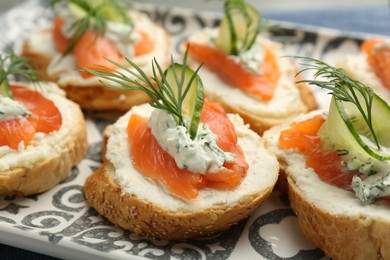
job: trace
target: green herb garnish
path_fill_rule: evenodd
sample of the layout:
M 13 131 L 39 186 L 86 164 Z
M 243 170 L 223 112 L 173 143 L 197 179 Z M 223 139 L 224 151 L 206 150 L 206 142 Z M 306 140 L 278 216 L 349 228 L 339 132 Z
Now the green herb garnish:
M 87 30 L 91 30 L 95 32 L 99 35 L 104 35 L 107 29 L 107 25 L 109 21 L 123 23 L 132 27 L 134 26 L 133 22 L 127 13 L 128 7 L 132 1 L 130 0 L 51 0 L 50 5 L 53 8 L 59 4 L 63 4 L 62 8 L 66 3 L 68 8 L 73 10 L 80 17 L 72 23 L 69 29 L 72 33 L 70 44 L 64 52 L 62 56 L 65 56 L 70 53 Z
M 302 80 L 297 83 L 307 83 L 321 87 L 321 88 L 330 90 L 330 94 L 334 96 L 336 100 L 347 102 L 354 104 L 361 114 L 366 124 L 375 143 L 379 150 L 379 142 L 373 127 L 372 120 L 372 110 L 374 93 L 371 89 L 360 82 L 352 79 L 347 75 L 343 69 L 333 67 L 322 61 L 316 59 L 304 57 L 298 57 L 306 62 L 301 64 L 307 68 L 299 72 L 301 73 L 308 70 L 315 70 L 314 80 Z M 318 76 L 327 79 L 326 81 L 317 80 Z
M 313 80 L 302 80 L 297 83 L 308 83 L 329 90 L 332 98 L 327 119 L 319 130 L 318 134 L 326 148 L 338 150 L 342 149 L 356 152 L 372 158 L 376 160 L 385 161 L 390 160 L 390 139 L 388 134 L 390 131 L 390 106 L 369 87 L 358 81 L 350 78 L 343 69 L 333 67 L 322 61 L 311 58 L 303 57 L 296 57 L 304 61 L 300 64 L 307 67 L 298 73 L 310 70 L 315 71 Z
M 24 77 L 31 82 L 39 82 L 39 77 L 37 73 L 31 66 L 29 63 L 29 59 L 24 57 L 17 56 L 9 46 L 7 48 L 8 55 L 4 54 L 0 54 L 0 95 L 6 97 L 13 99 L 13 95 L 11 91 L 9 83 L 9 79 L 8 79 L 10 75 L 18 75 Z
M 147 94 L 151 100 L 149 103 L 152 107 L 164 110 L 173 115 L 178 125 L 186 126 L 193 140 L 196 136 L 204 101 L 203 90 L 203 86 L 198 74 L 201 65 L 194 72 L 187 64 L 187 60 L 188 50 L 187 48 L 182 64 L 172 63 L 164 72 L 155 58 L 152 60 L 152 67 L 153 75 L 150 79 L 140 67 L 129 59 L 124 59 L 131 67 L 106 59 L 127 73 L 135 77 L 135 80 L 119 70 L 111 72 L 100 70 L 82 69 L 85 71 L 109 81 L 113 82 L 114 84 L 101 80 L 99 81 L 105 86 L 113 89 L 122 90 L 140 90 Z M 190 116 L 190 124 L 185 124 L 184 115 Z M 131 68 L 135 68 L 134 72 Z

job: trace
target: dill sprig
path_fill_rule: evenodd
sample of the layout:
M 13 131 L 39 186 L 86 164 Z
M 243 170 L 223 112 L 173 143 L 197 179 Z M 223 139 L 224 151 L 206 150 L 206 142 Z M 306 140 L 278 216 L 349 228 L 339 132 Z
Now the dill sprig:
M 62 55 L 63 57 L 69 54 L 73 49 L 87 30 L 91 30 L 97 33 L 97 35 L 104 35 L 107 29 L 107 25 L 109 21 L 124 23 L 132 27 L 134 26 L 132 19 L 128 16 L 127 11 L 130 4 L 131 0 L 81 0 L 51 0 L 49 5 L 53 8 L 59 4 L 63 4 L 62 8 L 66 4 L 76 6 L 85 14 L 73 22 L 69 29 L 72 34 L 69 46 L 67 47 Z
M 29 63 L 29 58 L 17 56 L 11 48 L 10 46 L 6 48 L 7 54 L 0 54 L 0 95 L 6 97 L 13 99 L 13 95 L 10 88 L 8 76 L 13 75 L 18 75 L 23 77 L 27 80 L 31 82 L 38 82 L 39 78 L 38 73 L 33 69 Z
M 337 100 L 354 104 L 361 114 L 378 149 L 380 148 L 380 145 L 372 124 L 372 110 L 374 95 L 373 90 L 362 83 L 356 80 L 351 79 L 345 72 L 343 69 L 333 67 L 322 61 L 313 58 L 305 57 L 294 57 L 303 60 L 303 62 L 299 64 L 305 67 L 307 67 L 297 73 L 299 74 L 311 70 L 315 71 L 313 80 L 301 80 L 296 83 L 308 83 L 331 91 L 330 94 Z M 320 77 L 328 80 L 316 80 Z M 358 95 L 360 94 L 363 102 L 362 102 Z
M 96 76 L 100 77 L 105 80 L 99 80 L 103 85 L 109 88 L 119 90 L 140 90 L 147 94 L 150 98 L 149 104 L 154 108 L 164 110 L 173 115 L 178 125 L 185 126 L 190 132 L 191 138 L 195 137 L 199 122 L 196 120 L 191 120 L 191 126 L 185 125 L 183 113 L 183 103 L 190 89 L 192 84 L 198 77 L 198 72 L 201 65 L 195 70 L 189 79 L 186 78 L 186 72 L 188 68 L 187 62 L 188 48 L 187 48 L 181 65 L 173 62 L 172 57 L 172 63 L 167 70 L 163 71 L 155 57 L 152 61 L 152 69 L 153 75 L 151 78 L 136 64 L 128 58 L 125 59 L 129 66 L 105 58 L 110 62 L 125 72 L 119 70 L 109 71 L 102 69 L 93 70 L 85 68 L 81 71 L 86 71 Z M 167 73 L 168 69 L 172 69 L 174 82 L 167 81 Z M 193 113 L 193 116 L 199 116 L 203 105 L 203 102 L 198 113 Z M 181 71 L 177 71 L 177 65 L 182 67 Z M 127 77 L 130 73 L 135 79 Z M 177 93 L 174 91 L 177 87 Z M 196 122 L 194 126 L 192 122 Z M 174 88 L 173 84 L 177 85 Z M 136 71 L 132 70 L 133 67 Z

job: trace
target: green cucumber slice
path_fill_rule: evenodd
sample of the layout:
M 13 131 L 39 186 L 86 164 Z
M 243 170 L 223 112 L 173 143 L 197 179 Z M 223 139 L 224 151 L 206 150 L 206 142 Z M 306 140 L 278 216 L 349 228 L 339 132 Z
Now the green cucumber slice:
M 68 5 L 70 12 L 74 14 L 79 19 L 87 16 L 88 12 L 93 8 L 99 7 L 100 12 L 107 20 L 120 23 L 130 23 L 130 18 L 127 16 L 126 11 L 121 8 L 115 1 L 109 0 L 100 0 L 98 1 L 94 0 L 89 0 L 85 2 L 69 2 Z
M 165 72 L 165 77 L 166 81 L 169 85 L 171 93 L 165 93 L 163 94 L 169 98 L 169 94 L 173 94 L 174 98 L 179 101 L 182 100 L 181 104 L 177 102 L 180 106 L 179 110 L 183 116 L 186 115 L 191 119 L 190 124 L 188 129 L 192 139 L 195 138 L 200 120 L 202 110 L 204 102 L 204 90 L 202 82 L 199 76 L 190 68 L 177 63 L 174 63 L 169 66 Z
M 68 5 L 69 10 L 75 17 L 79 19 L 85 17 L 87 15 L 87 11 L 82 7 L 81 6 L 76 4 L 72 2 L 69 2 Z
M 390 160 L 390 140 L 389 136 L 390 130 L 390 108 L 388 104 L 373 92 L 372 111 L 372 127 L 376 136 L 379 146 L 376 143 L 366 123 L 362 117 L 362 114 L 354 104 L 337 99 L 333 96 L 330 106 L 328 118 L 319 130 L 318 134 L 323 142 L 334 146 L 329 148 L 333 149 L 355 151 L 366 155 L 380 161 Z M 363 103 L 363 98 L 360 93 L 356 93 L 358 99 Z
M 239 53 L 248 49 L 252 46 L 260 29 L 260 13 L 253 7 L 241 1 L 232 1 L 228 0 L 225 4 L 225 15 L 221 22 L 219 32 L 216 41 L 216 46 L 227 54 L 238 55 Z

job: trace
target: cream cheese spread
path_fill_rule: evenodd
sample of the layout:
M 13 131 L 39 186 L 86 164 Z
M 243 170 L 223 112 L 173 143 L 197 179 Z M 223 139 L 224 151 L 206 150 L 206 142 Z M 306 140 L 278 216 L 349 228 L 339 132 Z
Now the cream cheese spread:
M 207 125 L 201 123 L 198 130 L 196 137 L 192 140 L 186 127 L 184 126 L 178 125 L 172 115 L 161 109 L 155 109 L 152 113 L 147 125 L 151 128 L 152 133 L 162 148 L 170 154 L 174 158 L 178 168 L 191 171 L 197 173 L 203 174 L 207 172 L 214 172 L 221 168 L 225 161 L 233 160 L 236 156 L 231 153 L 226 153 L 216 145 L 217 135 L 210 131 Z
M 3 97 L 5 96 L 0 95 L 0 121 L 3 121 L 17 118 L 22 117 L 26 117 L 27 115 L 31 114 L 24 105 L 8 97 Z

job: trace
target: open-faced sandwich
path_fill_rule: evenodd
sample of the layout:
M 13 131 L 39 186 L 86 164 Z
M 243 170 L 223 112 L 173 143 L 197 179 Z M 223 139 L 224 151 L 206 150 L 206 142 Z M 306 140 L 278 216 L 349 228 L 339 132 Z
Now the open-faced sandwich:
M 144 70 L 146 74 L 151 76 L 152 72 L 148 66 L 154 56 L 162 66 L 168 65 L 170 54 L 170 39 L 168 34 L 158 25 L 151 21 L 147 15 L 138 11 L 129 8 L 128 1 L 114 0 L 51 0 L 57 14 L 53 20 L 52 28 L 39 31 L 30 35 L 24 43 L 22 55 L 30 58 L 32 66 L 38 70 L 42 79 L 56 82 L 66 93 L 69 98 L 79 104 L 83 109 L 98 111 L 127 111 L 131 106 L 146 102 L 149 98 L 141 91 L 123 91 L 104 88 L 98 81 L 98 78 L 86 72 L 80 72 L 78 68 L 88 68 L 93 69 L 103 66 L 108 70 L 118 70 L 118 67 L 108 62 L 105 58 L 125 64 L 124 57 L 129 58 Z
M 79 106 L 65 97 L 65 93 L 53 83 L 38 82 L 37 74 L 27 65 L 27 59 L 18 57 L 12 53 L 8 56 L 0 55 L 0 190 L 0 195 L 13 194 L 22 196 L 44 192 L 57 184 L 69 175 L 72 167 L 82 159 L 87 149 L 86 129 L 83 115 Z M 11 74 L 20 74 L 28 79 L 31 83 L 9 82 L 7 77 Z
M 109 87 L 117 87 L 106 81 L 122 82 L 124 89 L 143 89 L 152 99 L 151 103 L 134 107 L 105 130 L 106 140 L 102 166 L 86 180 L 84 191 L 88 202 L 100 213 L 118 226 L 149 237 L 163 239 L 183 239 L 208 235 L 228 228 L 253 212 L 270 194 L 276 182 L 279 168 L 276 158 L 266 151 L 258 135 L 246 126 L 238 115 L 226 114 L 220 105 L 204 97 L 202 80 L 187 64 L 185 58 L 182 64 L 172 63 L 164 73 L 156 62 L 152 65 L 157 74 L 152 83 L 139 68 L 136 81 L 123 77 L 115 72 L 93 71 L 104 79 L 103 83 Z
M 186 43 L 189 48 L 189 64 L 194 65 L 204 63 L 204 68 L 199 72 L 204 83 L 206 96 L 222 105 L 226 111 L 240 114 L 246 123 L 250 124 L 251 128 L 260 134 L 265 130 L 275 125 L 286 122 L 298 114 L 317 108 L 317 103 L 308 85 L 304 84 L 295 85 L 295 76 L 297 72 L 297 67 L 292 61 L 285 57 L 281 44 L 270 40 L 260 35 L 261 21 L 260 13 L 256 9 L 240 0 L 226 0 L 224 10 L 225 14 L 218 28 L 206 28 L 191 35 Z
M 390 188 L 390 119 L 390 106 L 369 88 L 359 82 L 348 77 L 342 69 L 337 69 L 317 60 L 305 59 L 307 69 L 315 69 L 317 79 L 306 81 L 331 91 L 332 98 L 329 110 L 325 113 L 317 111 L 297 117 L 291 125 L 277 126 L 265 132 L 263 137 L 269 150 L 277 155 L 281 169 L 287 177 L 288 193 L 291 206 L 296 214 L 303 234 L 333 259 L 390 259 L 390 206 L 389 202 Z
M 388 102 L 390 102 L 390 39 L 378 38 L 365 40 L 360 47 L 360 53 L 349 55 L 337 63 L 337 66 L 343 68 L 349 76 L 369 86 L 380 96 Z

